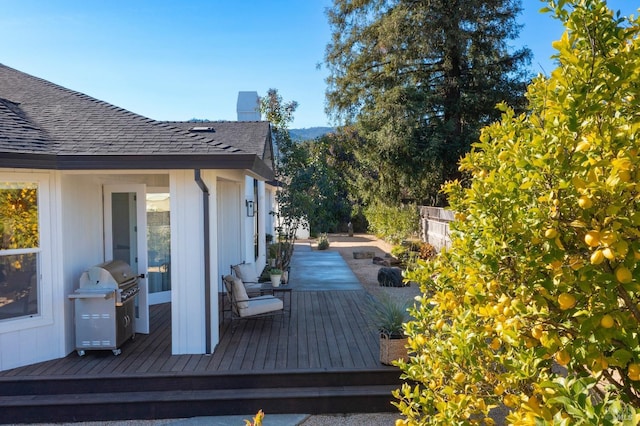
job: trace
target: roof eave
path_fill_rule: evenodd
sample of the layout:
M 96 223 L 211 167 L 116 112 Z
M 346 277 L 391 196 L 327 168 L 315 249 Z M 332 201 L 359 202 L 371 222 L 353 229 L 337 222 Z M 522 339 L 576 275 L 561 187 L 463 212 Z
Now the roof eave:
M 247 170 L 266 180 L 273 179 L 273 172 L 266 163 L 253 154 L 222 154 L 210 155 L 194 154 L 130 155 L 57 155 L 3 153 L 0 159 L 0 168 L 23 168 L 57 170 L 155 170 L 178 169 L 240 169 Z

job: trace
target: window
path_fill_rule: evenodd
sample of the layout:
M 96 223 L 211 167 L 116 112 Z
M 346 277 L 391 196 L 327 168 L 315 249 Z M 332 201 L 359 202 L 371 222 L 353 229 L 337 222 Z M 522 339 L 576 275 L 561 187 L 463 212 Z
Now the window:
M 38 314 L 40 237 L 38 202 L 38 184 L 26 182 L 0 182 L 0 321 L 27 316 L 33 316 Z
M 170 194 L 167 192 L 155 192 L 151 187 L 146 196 L 147 226 L 148 266 L 148 282 L 150 294 L 171 291 L 171 283 L 170 268 L 171 264 L 170 247 Z

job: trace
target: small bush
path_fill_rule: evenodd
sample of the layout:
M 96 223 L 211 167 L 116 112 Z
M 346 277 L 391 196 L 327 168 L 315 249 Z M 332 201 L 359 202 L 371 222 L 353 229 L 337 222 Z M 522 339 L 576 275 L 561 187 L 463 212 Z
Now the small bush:
M 286 252 L 289 248 L 291 243 L 285 242 L 281 242 L 279 243 L 273 243 L 269 245 L 268 250 L 268 254 L 270 259 L 276 259 L 278 256 L 278 251 L 279 247 L 282 252 Z
M 433 258 L 437 255 L 437 251 L 435 247 L 428 243 L 424 242 L 420 244 L 419 251 L 419 258 L 423 260 L 429 260 Z
M 410 268 L 416 264 L 417 259 L 425 260 L 429 260 L 435 257 L 437 253 L 435 247 L 428 243 L 414 240 L 404 241 L 400 244 L 392 247 L 391 254 L 400 261 L 404 268 Z
M 366 208 L 364 212 L 365 216 L 369 223 L 370 230 L 378 237 L 392 243 L 398 243 L 404 239 L 417 235 L 420 221 L 418 208 L 414 205 L 394 206 L 377 203 Z
M 330 244 L 328 237 L 326 233 L 324 233 L 319 236 L 318 241 L 318 250 L 325 250 L 329 248 Z

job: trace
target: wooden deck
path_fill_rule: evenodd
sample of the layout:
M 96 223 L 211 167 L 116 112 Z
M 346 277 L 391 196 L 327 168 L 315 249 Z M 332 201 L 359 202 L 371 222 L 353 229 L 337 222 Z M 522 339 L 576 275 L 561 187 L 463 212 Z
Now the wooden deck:
M 90 377 L 128 375 L 154 375 L 211 374 L 236 372 L 251 373 L 302 370 L 326 370 L 389 369 L 379 363 L 379 345 L 376 333 L 368 325 L 362 309 L 367 293 L 363 290 L 351 291 L 292 291 L 291 296 L 291 316 L 231 322 L 227 317 L 221 327 L 221 341 L 212 355 L 171 355 L 171 309 L 168 303 L 151 307 L 151 334 L 137 336 L 123 345 L 121 355 L 115 357 L 111 351 L 88 351 L 84 357 L 80 357 L 74 352 L 61 359 L 0 372 L 0 378 L 36 378 L 68 376 L 79 377 Z

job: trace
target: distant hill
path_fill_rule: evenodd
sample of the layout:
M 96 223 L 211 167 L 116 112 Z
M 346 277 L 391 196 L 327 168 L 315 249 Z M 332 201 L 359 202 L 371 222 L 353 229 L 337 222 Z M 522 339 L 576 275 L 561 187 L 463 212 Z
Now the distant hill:
M 290 135 L 293 140 L 299 142 L 310 140 L 314 140 L 328 133 L 334 132 L 336 128 L 330 127 L 310 127 L 312 128 L 293 129 L 289 129 Z M 188 122 L 199 123 L 203 123 L 210 122 L 212 120 L 195 118 L 191 118 Z
M 299 141 L 314 140 L 328 133 L 334 132 L 336 128 L 330 127 L 310 127 L 312 128 L 296 129 L 289 129 L 290 135 L 294 141 Z

